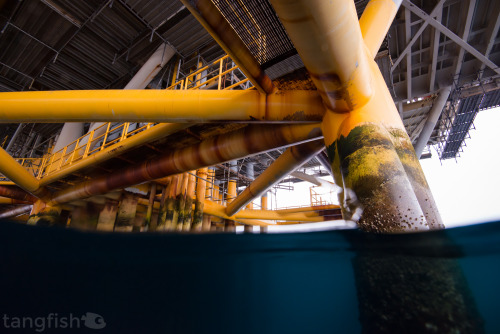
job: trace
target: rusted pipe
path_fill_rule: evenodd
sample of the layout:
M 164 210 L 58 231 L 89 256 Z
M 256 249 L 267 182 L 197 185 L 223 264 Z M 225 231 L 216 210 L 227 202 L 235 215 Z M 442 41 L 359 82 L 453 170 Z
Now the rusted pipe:
M 164 155 L 121 170 L 109 175 L 99 177 L 75 185 L 55 193 L 51 201 L 53 203 L 63 203 L 104 193 L 174 174 L 220 163 L 226 161 L 243 158 L 257 153 L 322 137 L 321 132 L 317 124 L 304 125 L 249 126 L 239 130 L 207 139 L 196 145 L 170 152 Z
M 8 186 L 0 185 L 0 196 L 6 197 L 12 199 L 29 202 L 29 203 L 33 203 L 37 201 L 38 199 L 32 195 L 23 190 L 16 186 Z
M 275 90 L 271 79 L 267 76 L 241 39 L 211 0 L 180 0 L 191 13 L 209 33 L 239 67 L 245 75 L 261 93 L 270 94 Z
M 323 140 L 317 140 L 294 146 L 288 149 L 277 159 L 234 200 L 227 206 L 226 213 L 231 216 L 238 212 L 242 208 L 251 201 L 261 195 L 289 174 L 301 166 L 306 162 L 316 155 L 324 148 L 324 144 Z

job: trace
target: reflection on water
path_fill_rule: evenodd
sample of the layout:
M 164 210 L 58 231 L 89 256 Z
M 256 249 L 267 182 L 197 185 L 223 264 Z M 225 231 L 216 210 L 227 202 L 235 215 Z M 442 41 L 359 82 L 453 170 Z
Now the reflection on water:
M 402 235 L 372 235 L 353 230 L 284 234 L 252 235 L 183 235 L 82 233 L 74 230 L 28 226 L 7 222 L 0 222 L 0 281 L 3 288 L 0 293 L 0 316 L 43 317 L 52 312 L 63 314 L 99 314 L 107 324 L 102 333 L 427 333 L 496 333 L 500 325 L 498 314 L 500 307 L 500 223 L 491 223 L 422 234 Z M 20 329 L 7 328 L 0 322 L 0 333 L 22 333 Z M 48 328 L 45 333 L 62 331 Z

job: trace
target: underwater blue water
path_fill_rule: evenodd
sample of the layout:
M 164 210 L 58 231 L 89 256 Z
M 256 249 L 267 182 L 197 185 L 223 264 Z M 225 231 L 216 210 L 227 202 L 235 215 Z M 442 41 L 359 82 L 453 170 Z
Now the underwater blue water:
M 52 312 L 61 317 L 70 314 L 81 316 L 91 312 L 101 316 L 107 325 L 102 329 L 72 328 L 74 332 L 103 333 L 416 333 L 433 333 L 456 332 L 455 325 L 464 333 L 500 333 L 500 222 L 490 223 L 421 234 L 379 236 L 352 230 L 283 234 L 207 234 L 203 235 L 94 233 L 65 229 L 30 226 L 4 221 L 0 225 L 0 317 L 45 317 Z M 36 333 L 35 328 L 5 328 L 5 321 L 0 318 L 0 333 Z M 70 332 L 59 328 L 44 328 L 43 333 L 63 333 Z

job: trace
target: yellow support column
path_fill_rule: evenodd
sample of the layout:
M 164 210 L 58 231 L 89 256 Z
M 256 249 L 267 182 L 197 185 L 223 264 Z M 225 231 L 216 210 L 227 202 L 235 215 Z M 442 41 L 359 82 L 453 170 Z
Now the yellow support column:
M 192 230 L 197 231 L 201 231 L 204 218 L 203 215 L 204 202 L 206 193 L 207 183 L 206 181 L 208 173 L 208 168 L 202 168 L 196 171 L 197 176 L 196 195 L 195 208 L 193 218 Z
M 237 167 L 237 161 L 235 160 L 230 162 L 230 171 L 229 178 L 227 186 L 227 190 L 226 203 L 227 205 L 235 199 L 237 195 L 237 177 L 236 173 L 238 172 Z M 225 232 L 235 232 L 236 230 L 235 222 L 231 220 L 225 219 Z
M 268 208 L 268 192 L 266 192 L 262 195 L 261 200 L 261 210 L 267 210 Z M 268 227 L 266 226 L 260 226 L 260 233 L 263 234 L 268 232 Z
M 145 225 L 148 231 L 155 231 L 157 226 L 157 222 L 152 223 L 152 215 L 154 203 L 154 201 L 156 194 L 156 183 L 152 182 L 150 189 L 150 194 L 147 212 L 146 215 L 146 220 Z
M 188 173 L 188 180 L 186 194 L 184 211 L 183 222 L 183 231 L 190 231 L 192 226 L 193 200 L 196 184 L 196 176 L 192 174 L 193 172 Z
M 340 197 L 344 219 L 357 221 L 360 228 L 366 231 L 392 233 L 427 230 L 442 227 L 437 210 L 431 214 L 422 209 L 414 190 L 419 187 L 428 189 L 423 173 L 417 159 L 412 159 L 415 154 L 384 80 L 369 49 L 365 45 L 357 18 L 356 9 L 353 0 L 324 1 L 320 0 L 270 0 L 312 77 L 328 109 L 323 119 L 322 128 L 327 151 L 336 183 L 343 186 L 343 192 Z M 380 18 L 365 16 L 364 27 Z M 369 42 L 370 49 L 375 49 L 379 39 Z M 378 39 L 382 33 L 378 29 L 374 34 Z M 311 38 L 309 31 L 315 31 Z M 388 16 L 394 14 L 392 8 Z M 385 10 L 381 5 L 378 10 Z

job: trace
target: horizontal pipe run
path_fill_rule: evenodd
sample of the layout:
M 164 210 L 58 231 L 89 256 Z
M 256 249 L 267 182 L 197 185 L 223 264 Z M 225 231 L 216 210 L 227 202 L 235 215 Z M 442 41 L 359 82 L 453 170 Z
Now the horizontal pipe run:
M 266 191 L 302 165 L 320 152 L 324 147 L 324 143 L 322 140 L 318 140 L 294 146 L 288 149 L 277 159 L 258 177 L 237 197 L 227 206 L 226 213 L 231 216 L 238 212 L 242 208 L 254 199 L 260 196 Z
M 250 219 L 239 219 L 234 216 L 230 217 L 225 212 L 225 207 L 219 204 L 215 203 L 211 201 L 205 200 L 204 207 L 204 213 L 213 216 L 228 220 L 232 220 L 235 221 L 240 222 L 246 225 L 260 226 L 265 227 L 271 225 L 275 225 L 274 223 L 270 223 L 258 220 Z
M 10 218 L 15 217 L 20 215 L 29 213 L 32 209 L 32 205 L 22 205 L 24 206 L 17 207 L 13 209 L 0 213 L 0 219 Z
M 197 123 L 223 121 L 312 122 L 321 120 L 325 111 L 319 95 L 316 91 L 286 91 L 267 96 L 252 90 L 233 90 L 226 91 L 204 90 L 84 90 L 80 91 L 65 91 L 9 92 L 0 93 L 0 123 L 67 122 L 151 122 L 164 123 L 193 122 Z
M 322 211 L 317 212 L 315 211 L 304 213 L 306 212 L 298 213 L 280 213 L 276 211 L 270 210 L 242 210 L 233 216 L 237 219 L 247 219 L 270 220 L 297 221 L 306 221 L 311 222 L 326 221 L 331 220 L 342 219 L 340 209 L 332 209 L 334 210 Z
M 28 201 L 19 200 L 6 197 L 0 197 L 0 204 L 16 205 L 21 204 L 30 204 L 30 202 Z
M 211 0 L 180 0 L 191 13 L 240 68 L 245 75 L 259 91 L 266 94 L 270 94 L 275 90 L 271 79 L 267 76 L 241 39 Z
M 131 149 L 167 136 L 178 131 L 188 128 L 191 124 L 183 123 L 167 123 L 156 125 L 149 129 L 136 134 L 118 143 L 108 147 L 83 159 L 76 161 L 71 164 L 66 166 L 59 171 L 55 172 L 43 177 L 40 181 L 40 186 L 45 186 L 68 175 L 78 171 L 91 165 L 95 165 L 117 156 Z
M 321 131 L 318 124 L 301 125 L 251 125 L 236 131 L 213 137 L 203 141 L 198 144 L 174 151 L 153 159 L 144 162 L 140 164 L 131 166 L 116 172 L 111 175 L 106 175 L 83 182 L 58 192 L 52 198 L 51 203 L 64 203 L 83 198 L 106 193 L 113 190 L 125 188 L 129 186 L 183 172 L 197 169 L 236 159 L 240 159 L 255 154 L 281 147 L 322 138 Z
M 4 186 L 0 185 L 0 196 L 1 196 L 22 201 L 26 201 L 32 203 L 36 202 L 37 198 L 17 186 Z
M 325 205 L 306 207 L 302 207 L 276 210 L 274 211 L 280 214 L 292 213 L 307 212 L 314 211 L 331 210 L 340 209 L 340 205 L 335 205 L 331 204 L 329 205 Z

